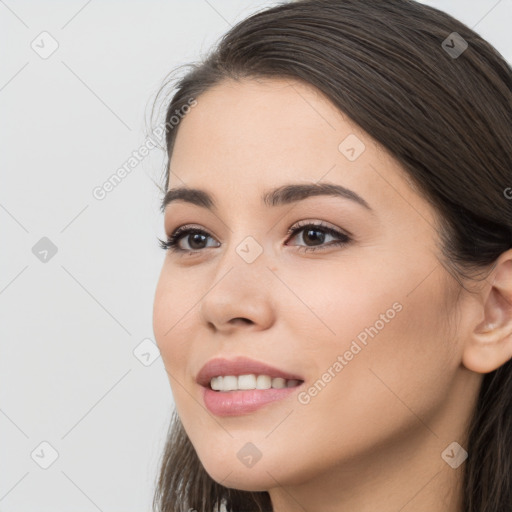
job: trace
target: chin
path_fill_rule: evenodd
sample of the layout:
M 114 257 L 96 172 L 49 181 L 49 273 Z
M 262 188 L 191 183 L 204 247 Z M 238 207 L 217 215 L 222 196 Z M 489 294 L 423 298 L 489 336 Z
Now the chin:
M 276 486 L 276 481 L 262 467 L 258 470 L 255 468 L 245 468 L 241 469 L 237 467 L 223 465 L 220 461 L 211 472 L 205 467 L 206 471 L 213 480 L 224 487 L 245 491 L 256 492 L 266 491 L 271 488 Z
M 286 462 L 287 457 L 273 457 L 269 454 L 265 455 L 250 467 L 241 462 L 236 456 L 214 456 L 210 453 L 208 457 L 200 459 L 205 470 L 214 481 L 225 487 L 244 491 L 261 492 L 283 485 L 298 485 L 311 476 L 311 472 L 298 468 L 291 469 L 290 464 Z

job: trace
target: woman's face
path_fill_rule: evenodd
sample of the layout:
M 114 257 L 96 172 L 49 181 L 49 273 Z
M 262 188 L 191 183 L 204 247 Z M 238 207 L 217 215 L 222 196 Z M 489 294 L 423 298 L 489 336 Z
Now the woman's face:
M 461 347 L 449 321 L 455 310 L 455 281 L 440 263 L 433 208 L 410 186 L 397 162 L 319 93 L 305 84 L 280 80 L 245 80 L 238 82 L 227 81 L 203 94 L 180 123 L 172 160 L 169 190 L 181 187 L 200 189 L 211 197 L 212 205 L 179 199 L 166 204 L 165 227 L 167 236 L 186 224 L 207 233 L 183 235 L 177 245 L 182 251 L 167 251 L 154 299 L 154 331 L 181 421 L 208 474 L 223 485 L 246 490 L 267 490 L 280 485 L 292 485 L 351 468 L 365 461 L 379 465 L 401 442 L 429 448 L 442 465 L 441 453 L 459 431 L 459 419 L 469 406 L 454 395 L 461 370 Z M 195 380 L 203 366 L 214 357 L 232 361 L 240 356 L 274 367 L 304 382 L 276 393 L 278 399 L 261 404 L 273 391 L 208 391 Z M 263 203 L 263 195 L 290 185 L 307 187 L 308 193 L 280 193 Z M 214 375 L 266 374 L 243 365 L 231 370 L 213 369 Z M 312 193 L 314 185 L 320 193 L 328 183 L 349 190 L 343 195 Z M 266 386 L 267 377 L 256 380 Z

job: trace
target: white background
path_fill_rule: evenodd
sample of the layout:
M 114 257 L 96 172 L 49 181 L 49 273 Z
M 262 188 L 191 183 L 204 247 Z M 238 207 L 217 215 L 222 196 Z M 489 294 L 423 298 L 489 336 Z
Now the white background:
M 0 77 L 1 160 L 0 217 L 1 236 L 0 265 L 0 512 L 121 511 L 149 511 L 165 436 L 173 404 L 169 383 L 160 357 L 147 367 L 132 353 L 145 338 L 154 341 L 152 329 L 152 301 L 164 253 L 157 245 L 157 236 L 164 237 L 159 204 L 164 155 L 156 148 L 113 190 L 101 201 L 92 196 L 93 187 L 101 186 L 145 141 L 147 112 L 163 77 L 178 65 L 199 59 L 232 24 L 275 2 L 222 0 L 156 1 L 0 1 L 0 37 L 3 50 Z M 512 0 L 443 0 L 423 2 L 449 12 L 488 39 L 510 63 L 512 59 Z M 58 43 L 58 50 L 44 60 L 30 46 L 46 30 Z M 43 264 L 31 250 L 42 237 L 50 238 L 58 252 Z M 48 442 L 60 455 L 47 470 L 37 464 L 51 461 L 51 449 L 41 443 Z

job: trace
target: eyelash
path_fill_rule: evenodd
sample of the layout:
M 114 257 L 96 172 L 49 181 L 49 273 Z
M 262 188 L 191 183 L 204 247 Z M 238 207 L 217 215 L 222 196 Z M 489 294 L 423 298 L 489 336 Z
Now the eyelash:
M 298 246 L 299 252 L 310 252 L 327 248 L 325 247 L 343 246 L 352 241 L 351 237 L 320 222 L 318 223 L 303 221 L 303 224 L 299 224 L 291 228 L 287 231 L 288 239 L 293 238 L 294 236 L 307 228 L 312 228 L 342 239 L 326 245 L 322 245 L 317 247 L 302 246 Z M 204 251 L 206 248 L 195 250 L 180 249 L 178 245 L 181 239 L 193 234 L 201 234 L 210 237 L 210 233 L 198 228 L 189 227 L 185 225 L 176 229 L 166 241 L 158 239 L 159 245 L 163 250 L 169 250 L 182 255 L 187 254 L 192 255 Z

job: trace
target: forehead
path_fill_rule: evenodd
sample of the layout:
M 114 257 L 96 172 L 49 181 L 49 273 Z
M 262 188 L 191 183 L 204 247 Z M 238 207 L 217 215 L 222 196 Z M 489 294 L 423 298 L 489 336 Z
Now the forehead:
M 180 139 L 186 139 L 187 146 L 196 145 L 197 149 L 203 147 L 216 148 L 219 154 L 229 149 L 229 156 L 236 157 L 238 152 L 246 152 L 252 149 L 259 152 L 258 157 L 263 157 L 262 148 L 269 157 L 275 158 L 284 153 L 288 159 L 293 153 L 299 158 L 302 153 L 308 152 L 311 146 L 323 141 L 318 153 L 328 151 L 338 152 L 335 138 L 339 138 L 340 123 L 344 116 L 316 89 L 300 82 L 280 79 L 245 79 L 240 81 L 226 80 L 199 96 L 197 106 L 191 109 L 179 126 L 176 145 L 179 146 Z
M 340 184 L 355 191 L 369 202 L 389 210 L 411 210 L 433 224 L 433 212 L 397 161 L 377 142 L 334 105 L 318 89 L 294 79 L 261 79 L 225 80 L 196 98 L 198 103 L 180 122 L 170 166 L 169 188 L 186 185 L 201 188 L 207 188 L 216 195 L 233 193 L 248 200 L 253 196 L 259 199 L 263 190 L 277 187 L 285 183 L 317 183 L 323 180 Z

